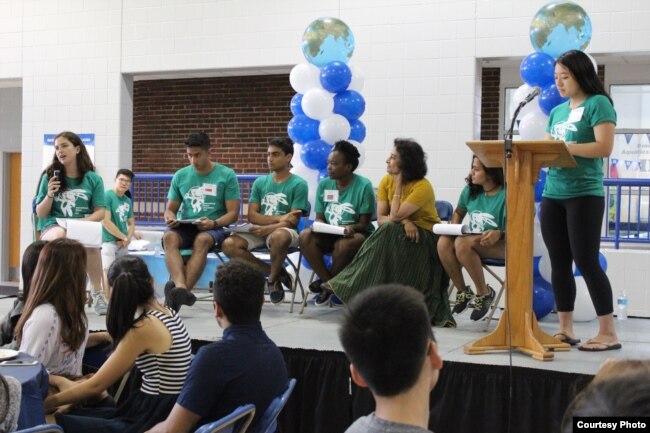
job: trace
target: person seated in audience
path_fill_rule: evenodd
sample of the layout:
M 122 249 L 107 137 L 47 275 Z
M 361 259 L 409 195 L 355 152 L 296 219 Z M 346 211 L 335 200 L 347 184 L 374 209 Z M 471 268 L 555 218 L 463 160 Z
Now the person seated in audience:
M 434 326 L 455 327 L 455 322 L 450 310 L 447 292 L 449 281 L 439 260 L 436 247 L 438 238 L 432 231 L 433 224 L 440 222 L 435 206 L 435 197 L 433 187 L 425 177 L 427 171 L 426 156 L 419 144 L 413 140 L 397 138 L 386 162 L 388 174 L 381 179 L 377 193 L 377 211 L 379 228 L 363 245 L 350 264 L 327 283 L 323 284 L 323 290 L 336 294 L 345 304 L 368 287 L 390 283 L 404 284 L 415 288 L 423 293 Z
M 35 241 L 26 248 L 23 254 L 21 268 L 23 287 L 22 294 L 16 299 L 12 308 L 3 319 L 0 325 L 1 344 L 10 349 L 16 349 L 18 348 L 14 339 L 16 326 L 23 312 L 25 304 L 29 294 L 32 278 L 34 274 L 40 253 L 46 243 L 45 241 Z
M 368 289 L 353 299 L 346 308 L 339 330 L 339 338 L 349 360 L 352 380 L 360 387 L 369 387 L 377 404 L 374 413 L 357 419 L 345 433 L 365 433 L 402 432 L 407 433 L 428 432 L 430 392 L 436 384 L 443 364 L 430 324 L 430 319 L 423 295 L 412 288 L 399 285 L 386 285 Z
M 214 248 L 220 248 L 228 233 L 223 228 L 235 222 L 239 216 L 240 197 L 238 180 L 233 170 L 210 160 L 210 138 L 205 132 L 191 133 L 185 143 L 186 154 L 190 162 L 189 166 L 181 169 L 174 174 L 168 194 L 168 200 L 164 216 L 168 229 L 163 237 L 165 261 L 172 279 L 165 285 L 165 303 L 177 312 L 183 305 L 193 306 L 197 298 L 191 292 L 204 270 L 208 253 Z M 192 254 L 185 267 L 180 249 L 192 249 Z
M 268 274 L 267 286 L 271 302 L 275 304 L 282 302 L 284 298 L 283 284 L 288 290 L 292 289 L 293 281 L 284 264 L 289 248 L 298 246 L 299 235 L 296 229 L 303 211 L 308 210 L 308 187 L 305 180 L 289 171 L 294 151 L 293 142 L 288 138 L 275 138 L 270 140 L 267 152 L 267 162 L 272 173 L 255 180 L 249 200 L 248 213 L 248 221 L 255 225 L 248 233 L 235 233 L 223 241 L 222 250 L 229 258 L 240 258 L 255 264 L 264 272 Z M 269 247 L 271 258 L 270 265 L 251 254 L 250 250 L 264 246 Z
M 0 432 L 11 432 L 16 431 L 20 412 L 22 389 L 21 382 L 17 379 L 13 377 L 0 374 Z
M 273 399 L 281 394 L 289 384 L 283 355 L 273 341 L 268 338 L 261 325 L 260 318 L 264 297 L 264 274 L 255 266 L 240 259 L 235 259 L 217 268 L 213 304 L 217 322 L 224 330 L 222 339 L 200 348 L 192 362 L 186 383 L 174 407 L 166 420 L 151 429 L 151 433 L 184 433 L 193 431 L 197 426 L 220 419 L 242 405 L 252 403 L 257 409 L 250 428 L 254 432 L 257 423 Z
M 16 326 L 16 340 L 20 351 L 28 354 L 38 359 L 51 375 L 63 375 L 77 377 L 82 373 L 82 360 L 88 337 L 87 318 L 84 309 L 86 298 L 86 250 L 78 241 L 59 238 L 48 242 L 43 248 L 39 257 L 23 312 Z
M 612 417 L 619 420 L 624 417 L 647 417 L 650 412 L 650 362 L 646 360 L 616 360 L 606 362 L 591 382 L 583 391 L 579 393 L 567 409 L 564 415 L 561 428 L 561 433 L 571 433 L 576 431 L 589 429 L 574 429 L 574 417 L 595 417 L 594 422 L 600 421 L 604 417 Z M 590 423 L 587 418 L 585 422 Z
M 95 171 L 94 165 L 82 140 L 77 134 L 65 130 L 54 137 L 54 153 L 51 164 L 45 169 L 40 179 L 36 199 L 37 228 L 40 232 L 40 239 L 47 241 L 68 236 L 66 229 L 58 225 L 57 218 L 71 218 L 97 222 L 104 220 L 105 201 L 103 180 Z M 101 254 L 99 248 L 87 248 L 86 270 L 93 286 L 92 295 L 96 313 L 105 314 L 107 304 L 102 288 L 102 275 Z
M 467 184 L 461 193 L 457 206 L 451 218 L 451 224 L 461 224 L 465 216 L 469 214 L 469 228 L 473 232 L 482 234 L 463 236 L 440 236 L 437 247 L 439 256 L 443 266 L 457 289 L 456 301 L 452 312 L 458 314 L 465 310 L 470 301 L 474 299 L 474 310 L 471 315 L 472 320 L 477 321 L 484 317 L 495 298 L 495 291 L 486 283 L 481 262 L 481 258 L 505 259 L 505 194 L 502 168 L 486 168 L 477 157 L 473 156 L 470 174 L 465 180 Z M 476 297 L 470 286 L 466 285 L 462 270 L 464 266 L 476 287 Z
M 142 374 L 142 386 L 115 408 L 83 408 L 75 410 L 68 414 L 56 413 L 56 421 L 67 433 L 100 431 L 105 432 L 135 433 L 144 431 L 163 420 L 171 410 L 184 384 L 191 360 L 191 342 L 184 324 L 176 312 L 160 305 L 154 295 L 153 280 L 143 260 L 136 256 L 122 256 L 114 262 L 108 272 L 108 281 L 112 291 L 106 322 L 108 331 L 113 341 L 114 351 L 98 371 L 89 379 L 80 383 L 72 382 L 62 377 L 51 376 L 51 383 L 59 389 L 58 393 L 52 395 L 45 400 L 45 409 L 50 410 L 65 405 L 81 403 L 89 398 L 98 396 L 121 378 L 134 364 Z
M 116 175 L 113 188 L 105 192 L 106 207 L 102 232 L 102 262 L 104 273 L 104 287 L 108 288 L 107 275 L 108 270 L 117 257 L 128 254 L 128 245 L 135 236 L 135 222 L 132 201 L 130 197 L 129 189 L 135 174 L 131 170 L 125 169 L 119 169 Z
M 321 293 L 316 300 L 316 305 L 329 304 L 331 292 L 321 290 L 321 285 L 336 275 L 350 263 L 361 246 L 374 230 L 371 220 L 375 207 L 375 194 L 370 180 L 354 173 L 359 164 L 360 154 L 354 145 L 346 141 L 338 141 L 334 146 L 328 157 L 327 170 L 328 176 L 320 181 L 317 189 L 315 209 L 316 215 L 315 221 L 345 227 L 345 232 L 343 236 L 313 232 L 312 228 L 303 230 L 300 235 L 300 246 L 303 255 L 319 278 L 309 286 L 312 293 Z M 323 257 L 324 253 L 332 253 L 332 268 L 328 270 Z

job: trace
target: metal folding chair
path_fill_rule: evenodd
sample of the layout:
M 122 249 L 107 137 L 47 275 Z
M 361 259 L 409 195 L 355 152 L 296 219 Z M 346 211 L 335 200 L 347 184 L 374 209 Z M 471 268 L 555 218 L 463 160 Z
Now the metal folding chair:
M 228 415 L 220 419 L 204 425 L 198 428 L 194 433 L 245 433 L 250 425 L 254 416 L 256 410 L 254 404 L 247 404 L 239 407 Z
M 251 431 L 254 433 L 272 433 L 276 431 L 277 425 L 277 419 L 280 413 L 286 404 L 296 384 L 296 378 L 290 378 L 288 386 L 284 392 L 273 400 L 263 414 L 255 427 Z

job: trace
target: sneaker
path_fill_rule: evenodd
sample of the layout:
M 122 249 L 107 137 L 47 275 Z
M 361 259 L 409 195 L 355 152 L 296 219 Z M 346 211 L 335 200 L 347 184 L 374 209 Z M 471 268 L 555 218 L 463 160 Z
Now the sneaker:
M 315 305 L 318 306 L 326 305 L 330 303 L 331 298 L 334 294 L 330 287 L 328 283 L 322 283 L 321 286 L 322 291 L 319 293 L 317 298 L 315 301 Z
M 170 297 L 172 289 L 176 287 L 174 281 L 170 280 L 168 281 L 167 281 L 164 287 L 164 289 L 165 305 L 171 307 L 171 299 Z
M 271 303 L 276 304 L 282 303 L 284 299 L 285 293 L 281 282 L 279 280 L 274 282 L 267 281 L 267 285 L 269 292 L 269 296 Z
M 173 287 L 169 292 L 169 296 L 166 297 L 166 305 L 171 309 L 177 312 L 179 312 L 182 305 L 192 306 L 196 301 L 196 296 L 185 288 L 177 287 Z
M 310 284 L 309 285 L 309 291 L 312 293 L 321 293 L 322 291 L 321 285 L 323 280 L 317 279 Z
M 292 291 L 293 289 L 293 285 L 294 281 L 293 278 L 286 269 L 282 269 L 278 277 L 278 281 L 284 286 L 285 286 L 287 290 Z
M 489 293 L 485 295 L 476 295 L 474 302 L 474 309 L 470 317 L 472 321 L 477 321 L 483 318 L 487 313 L 494 300 L 496 294 L 494 290 L 488 285 Z
M 101 292 L 99 292 L 94 294 L 94 309 L 96 314 L 100 316 L 106 315 L 107 314 L 108 306 L 104 294 Z
M 471 301 L 475 298 L 475 294 L 471 290 L 470 286 L 466 286 L 465 290 L 457 292 L 455 303 L 452 312 L 454 314 L 459 314 L 464 311 L 467 307 L 470 301 Z

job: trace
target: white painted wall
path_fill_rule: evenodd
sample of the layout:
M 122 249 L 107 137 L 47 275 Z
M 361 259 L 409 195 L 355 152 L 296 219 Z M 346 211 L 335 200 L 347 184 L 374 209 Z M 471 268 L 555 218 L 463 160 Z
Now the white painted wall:
M 367 111 L 363 118 L 367 126 L 367 162 L 361 172 L 377 182 L 384 172 L 384 160 L 395 136 L 415 137 L 429 154 L 429 177 L 439 198 L 456 202 L 466 172 L 470 155 L 463 142 L 478 137 L 480 91 L 477 58 L 522 57 L 533 51 L 528 38 L 529 20 L 547 0 L 347 0 L 137 0 L 0 0 L 0 78 L 21 78 L 23 83 L 23 213 L 26 219 L 20 238 L 24 247 L 31 238 L 27 216 L 41 161 L 42 134 L 66 129 L 95 133 L 98 172 L 109 182 L 118 166 L 131 164 L 131 74 L 188 72 L 287 67 L 303 61 L 300 45 L 302 32 L 309 22 L 320 16 L 339 16 L 353 29 L 357 46 L 352 62 L 365 71 Z M 615 53 L 650 52 L 650 2 L 643 0 L 580 0 L 593 20 L 594 36 L 589 50 L 593 53 Z

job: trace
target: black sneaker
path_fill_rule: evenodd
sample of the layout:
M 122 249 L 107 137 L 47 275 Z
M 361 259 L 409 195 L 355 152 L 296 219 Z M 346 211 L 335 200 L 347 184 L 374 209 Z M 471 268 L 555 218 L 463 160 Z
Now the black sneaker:
M 470 286 L 466 286 L 465 290 L 457 292 L 455 303 L 452 312 L 454 314 L 459 314 L 464 311 L 467 307 L 470 301 L 471 301 L 475 298 L 475 294 L 471 290 Z
M 317 299 L 315 300 L 315 304 L 316 306 L 320 306 L 329 304 L 334 293 L 328 283 L 322 283 L 321 286 L 322 291 L 319 293 Z
M 196 296 L 185 288 L 175 287 L 170 290 L 168 306 L 169 307 L 177 312 L 179 312 L 182 305 L 192 306 L 196 301 Z
M 271 303 L 276 304 L 282 303 L 285 295 L 284 291 L 282 287 L 282 282 L 281 284 L 280 280 L 273 282 L 267 282 L 269 291 L 269 296 Z
M 322 286 L 321 288 L 322 280 L 318 279 L 314 281 L 309 285 L 309 291 L 312 293 L 321 293 L 322 291 Z
M 176 287 L 174 281 L 170 280 L 168 281 L 167 281 L 164 287 L 164 289 L 165 305 L 170 307 L 171 297 L 170 297 L 172 289 Z
M 282 269 L 278 277 L 278 281 L 284 286 L 285 286 L 287 290 L 292 291 L 293 289 L 293 285 L 294 281 L 291 275 L 286 269 Z
M 472 321 L 477 321 L 483 318 L 487 313 L 494 300 L 496 294 L 494 290 L 488 285 L 489 293 L 485 295 L 476 295 L 474 302 L 474 309 L 470 317 Z

